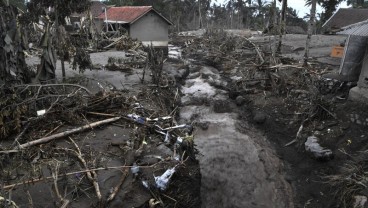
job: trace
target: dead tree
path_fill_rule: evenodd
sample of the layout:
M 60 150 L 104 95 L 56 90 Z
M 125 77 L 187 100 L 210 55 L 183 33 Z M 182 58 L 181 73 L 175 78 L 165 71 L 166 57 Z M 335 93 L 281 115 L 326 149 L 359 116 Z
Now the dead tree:
M 312 35 L 315 23 L 315 19 L 316 9 L 317 0 L 312 0 L 311 7 L 310 18 L 308 28 L 308 33 L 306 43 L 304 58 L 304 66 L 307 66 L 308 62 L 309 54 L 309 49 Z
M 158 86 L 159 86 L 161 81 L 163 68 L 164 58 L 163 51 L 161 50 L 154 49 L 153 45 L 146 47 L 145 50 L 147 53 L 147 61 L 146 68 L 149 68 L 152 74 L 152 83 Z

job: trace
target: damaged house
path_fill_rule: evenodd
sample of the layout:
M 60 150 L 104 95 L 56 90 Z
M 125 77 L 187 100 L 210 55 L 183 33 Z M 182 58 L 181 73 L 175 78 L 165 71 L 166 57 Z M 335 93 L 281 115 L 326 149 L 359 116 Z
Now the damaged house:
M 154 47 L 167 48 L 169 40 L 169 27 L 173 23 L 157 11 L 151 6 L 125 6 L 123 7 L 110 7 L 107 11 L 103 13 L 98 16 L 99 20 L 104 23 L 104 31 L 126 31 L 132 39 L 136 39 L 140 41 L 145 45 L 153 45 Z
M 349 95 L 350 99 L 358 101 L 362 101 L 368 103 L 368 40 L 368 17 L 367 20 L 358 23 L 352 24 L 342 28 L 343 31 L 337 33 L 339 34 L 348 36 L 345 46 L 340 68 L 340 72 L 343 76 L 348 77 L 350 81 L 357 81 L 357 86 L 351 89 Z

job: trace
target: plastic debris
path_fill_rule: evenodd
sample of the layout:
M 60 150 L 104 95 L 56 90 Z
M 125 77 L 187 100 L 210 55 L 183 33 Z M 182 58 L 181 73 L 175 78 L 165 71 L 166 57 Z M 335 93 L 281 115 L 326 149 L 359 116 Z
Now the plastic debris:
M 354 196 L 354 200 L 355 200 L 353 208 L 364 208 L 366 206 L 367 202 L 367 197 L 365 196 L 361 196 L 357 195 L 359 196 Z
M 183 142 L 183 138 L 181 137 L 177 137 L 176 143 L 181 144 Z
M 148 182 L 143 180 L 142 183 L 143 186 L 148 189 L 150 188 Z
M 305 143 L 305 150 L 311 153 L 317 159 L 325 160 L 329 160 L 333 158 L 333 154 L 331 150 L 330 149 L 326 149 L 320 146 L 320 145 L 318 142 L 318 138 L 314 136 L 309 136 L 311 137 L 308 137 L 306 142 Z
M 144 124 L 146 120 L 145 118 L 135 114 L 128 114 L 127 117 L 130 118 L 136 122 L 142 124 Z
M 137 166 L 136 162 L 135 164 L 134 162 L 133 167 L 131 167 L 131 170 L 132 174 L 136 175 L 136 173 L 137 175 L 140 170 L 139 166 Z
M 164 142 L 166 143 L 170 141 L 170 134 L 167 132 L 165 136 L 165 138 Z
M 37 111 L 37 115 L 40 116 L 44 115 L 46 112 L 46 110 L 44 109 L 42 110 Z
M 167 170 L 166 169 L 165 173 L 160 176 L 154 176 L 156 184 L 156 187 L 163 191 L 167 189 L 168 183 L 170 179 L 173 175 L 175 172 L 175 167 L 172 168 Z

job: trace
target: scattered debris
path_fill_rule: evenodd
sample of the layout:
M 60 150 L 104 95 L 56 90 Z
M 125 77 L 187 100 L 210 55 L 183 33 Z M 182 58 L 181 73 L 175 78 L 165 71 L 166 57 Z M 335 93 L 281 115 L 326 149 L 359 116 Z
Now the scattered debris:
M 59 204 L 71 205 L 79 201 L 90 203 L 89 197 L 94 196 L 93 204 L 103 207 L 122 201 L 136 207 L 148 205 L 150 199 L 154 198 L 168 206 L 178 203 L 184 206 L 199 203 L 190 201 L 198 193 L 180 193 L 183 183 L 196 183 L 200 178 L 199 171 L 193 172 L 192 168 L 198 164 L 195 158 L 196 151 L 194 147 L 191 125 L 179 124 L 174 121 L 176 105 L 178 97 L 174 86 L 169 86 L 158 91 L 149 87 L 144 89 L 137 95 L 131 95 L 128 91 L 110 90 L 92 94 L 84 87 L 74 84 L 51 84 L 47 85 L 32 85 L 2 86 L 1 91 L 4 102 L 0 103 L 1 109 L 1 141 L 15 140 L 14 145 L 0 145 L 0 155 L 1 179 L 4 183 L 1 192 L 7 194 L 16 192 L 15 197 L 24 189 L 31 192 L 39 186 L 44 186 L 51 182 L 55 193 L 55 199 Z M 111 138 L 99 137 L 93 138 L 101 131 L 112 135 Z M 22 198 L 12 198 L 20 206 L 26 203 Z M 155 173 L 164 169 L 170 170 L 160 176 L 154 177 Z M 63 194 L 62 187 L 72 191 L 79 194 Z M 139 200 L 128 196 L 133 193 L 144 197 Z M 164 198 L 162 194 L 164 190 L 175 200 Z M 37 197 L 33 199 L 34 204 L 40 203 Z M 109 174 L 113 174 L 115 178 L 107 180 Z M 157 189 L 151 189 L 154 183 L 158 184 Z M 112 127 L 116 128 L 113 133 L 107 130 Z M 92 189 L 86 189 L 81 186 L 89 185 Z M 19 108 L 16 113 L 6 113 Z M 178 177 L 172 178 L 174 172 L 178 173 Z M 38 171 L 50 168 L 49 172 Z M 179 182 L 181 177 L 185 177 L 185 181 Z M 118 169 L 120 174 L 113 173 Z M 102 145 L 93 143 L 99 141 Z M 159 147 L 163 145 L 166 150 Z M 20 165 L 25 163 L 29 165 Z

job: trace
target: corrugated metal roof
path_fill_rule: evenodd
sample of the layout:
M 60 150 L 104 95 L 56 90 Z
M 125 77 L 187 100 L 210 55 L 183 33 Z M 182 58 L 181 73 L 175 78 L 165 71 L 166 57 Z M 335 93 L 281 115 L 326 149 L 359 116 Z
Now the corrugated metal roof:
M 360 22 L 346 26 L 347 27 L 342 28 L 343 31 L 338 32 L 337 34 L 347 35 L 351 35 L 360 36 L 368 37 L 368 20 L 366 20 L 361 22 Z
M 155 10 L 154 10 L 152 6 L 126 6 L 122 7 L 112 7 L 107 10 L 107 21 L 110 22 L 128 23 L 131 24 L 150 11 L 154 11 L 155 12 L 171 25 L 172 23 L 167 19 Z M 103 19 L 105 19 L 105 13 L 103 13 L 98 16 L 98 18 Z

